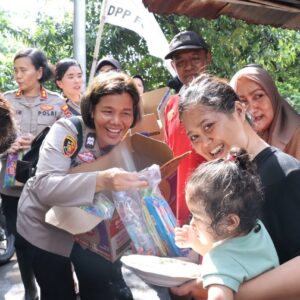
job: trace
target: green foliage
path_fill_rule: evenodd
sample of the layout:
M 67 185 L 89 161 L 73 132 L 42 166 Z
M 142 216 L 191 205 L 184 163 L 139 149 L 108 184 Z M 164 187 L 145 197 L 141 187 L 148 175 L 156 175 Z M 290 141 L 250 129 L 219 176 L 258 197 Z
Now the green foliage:
M 0 11 L 0 75 L 1 73 L 0 80 L 0 93 L 9 90 L 17 88 L 13 79 L 12 70 L 13 66 L 12 62 L 14 54 L 20 46 L 20 41 L 19 37 L 24 33 L 21 29 L 15 29 L 10 26 L 8 20 L 9 17 L 7 13 Z
M 223 16 L 215 20 L 195 19 L 173 15 L 155 15 L 155 16 L 169 42 L 175 34 L 182 30 L 193 30 L 201 34 L 211 47 L 213 59 L 210 69 L 212 73 L 228 79 L 239 69 L 245 65 L 251 63 L 261 64 L 270 72 L 275 80 L 282 95 L 289 98 L 294 107 L 300 109 L 299 61 L 300 51 L 300 35 L 299 31 L 274 28 L 269 26 L 249 25 L 242 21 Z M 65 57 L 73 57 L 73 42 L 72 15 L 67 14 L 62 22 L 58 22 L 53 18 L 41 13 L 37 19 L 37 29 L 33 34 L 27 29 L 12 29 L 8 23 L 6 14 L 0 13 L 0 56 L 1 60 L 0 69 L 1 73 L 0 90 L 4 91 L 12 88 L 13 84 L 10 72 L 12 68 L 11 61 L 16 48 L 6 41 L 15 40 L 14 45 L 22 43 L 26 47 L 39 47 L 45 51 L 52 64 Z M 171 77 L 169 73 L 163 66 L 163 62 L 159 59 L 149 55 L 144 39 L 133 32 L 123 28 L 106 24 L 103 32 L 99 56 L 112 55 L 122 63 L 123 69 L 132 75 L 139 74 L 145 79 L 146 89 L 149 90 L 164 86 Z M 86 4 L 86 39 L 87 61 L 87 79 L 91 68 L 97 32 L 99 25 L 99 17 L 102 0 L 88 0 Z M 49 87 L 55 89 L 54 84 Z

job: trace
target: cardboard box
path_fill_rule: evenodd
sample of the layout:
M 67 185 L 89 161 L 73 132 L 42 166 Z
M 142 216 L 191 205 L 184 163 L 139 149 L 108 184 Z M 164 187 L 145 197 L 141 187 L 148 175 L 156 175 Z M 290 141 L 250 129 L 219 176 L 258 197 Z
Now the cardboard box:
M 160 113 L 158 110 L 163 108 L 158 108 L 161 106 L 165 106 L 165 104 L 170 96 L 170 90 L 168 87 L 165 87 L 147 92 L 142 95 L 142 99 L 144 115 L 145 114 L 155 113 L 157 119 L 160 119 Z
M 134 127 L 130 130 L 130 134 L 132 135 L 136 133 L 139 133 L 146 136 L 163 142 L 164 140 L 164 136 L 162 127 L 161 122 L 160 120 L 157 120 L 156 115 L 153 113 L 149 114 L 147 114 L 143 116 L 142 120 Z
M 149 114 L 143 115 L 142 120 L 136 124 L 136 126 L 130 129 L 130 134 L 132 135 L 136 133 L 139 133 L 148 137 L 154 137 L 155 135 L 159 135 L 161 131 L 161 129 L 159 126 L 158 121 L 155 114 L 153 113 Z
M 178 157 L 174 158 L 171 150 L 166 144 L 137 133 L 132 135 L 127 135 L 125 139 L 115 147 L 107 154 L 90 163 L 84 163 L 74 168 L 69 172 L 73 173 L 103 170 L 114 167 L 122 168 L 128 171 L 139 171 L 153 164 L 157 164 L 161 166 L 162 180 L 160 186 L 161 192 L 170 205 L 176 200 L 176 179 L 177 167 L 181 159 L 190 153 L 186 153 Z M 129 247 L 130 241 L 125 228 L 120 220 L 119 216 L 115 214 L 111 220 L 103 220 L 79 207 L 73 208 L 68 208 L 54 207 L 46 213 L 46 222 L 76 235 L 75 239 L 93 251 L 112 261 L 114 261 L 124 253 Z M 105 193 L 108 198 L 111 198 L 110 193 Z M 73 213 L 71 218 L 69 212 Z M 81 225 L 77 225 L 80 220 Z
M 125 228 L 124 225 L 120 219 L 119 215 L 115 211 L 113 218 L 109 220 L 103 221 L 94 228 L 88 232 L 80 235 L 75 235 L 75 240 L 79 243 L 84 247 L 88 248 L 94 252 L 109 260 L 113 262 L 122 256 L 126 250 L 129 250 L 131 241 Z

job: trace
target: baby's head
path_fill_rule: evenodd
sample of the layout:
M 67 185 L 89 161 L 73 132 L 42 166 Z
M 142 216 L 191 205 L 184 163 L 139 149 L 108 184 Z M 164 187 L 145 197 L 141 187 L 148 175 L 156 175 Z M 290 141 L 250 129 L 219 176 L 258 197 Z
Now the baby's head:
M 188 181 L 186 187 L 186 196 L 187 204 L 193 216 L 192 224 L 197 232 L 207 230 L 212 237 L 213 242 L 227 238 L 247 234 L 254 227 L 259 216 L 263 197 L 260 180 L 255 170 L 255 164 L 249 160 L 249 156 L 244 149 L 232 148 L 227 159 L 221 159 L 210 161 L 199 166 L 191 176 Z

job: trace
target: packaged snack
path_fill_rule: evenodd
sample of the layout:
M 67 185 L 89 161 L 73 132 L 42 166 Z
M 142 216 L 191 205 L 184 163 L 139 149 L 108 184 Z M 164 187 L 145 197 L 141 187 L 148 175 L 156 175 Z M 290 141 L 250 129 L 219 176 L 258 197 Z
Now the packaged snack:
M 159 189 L 159 185 L 161 178 L 160 169 L 158 165 L 154 165 L 139 172 L 140 177 L 145 179 L 149 182 L 149 187 L 145 189 L 116 192 L 112 193 L 115 206 L 136 249 L 139 254 L 146 254 L 160 256 L 183 256 L 184 252 L 175 245 L 174 235 L 174 229 L 176 225 L 176 220 L 167 202 L 162 196 Z
M 15 178 L 16 174 L 17 162 L 20 155 L 21 154 L 15 153 L 10 153 L 7 155 L 7 159 L 5 169 L 4 184 L 4 188 L 16 186 L 16 180 Z

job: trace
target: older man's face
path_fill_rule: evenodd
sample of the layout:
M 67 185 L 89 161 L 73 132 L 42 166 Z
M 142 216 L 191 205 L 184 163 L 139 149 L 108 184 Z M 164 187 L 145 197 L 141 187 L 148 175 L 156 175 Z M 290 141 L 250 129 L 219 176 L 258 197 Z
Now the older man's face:
M 203 49 L 189 49 L 185 50 L 180 50 L 173 55 L 172 61 L 172 65 L 176 72 L 180 80 L 184 85 L 188 85 L 192 80 L 192 79 L 196 77 L 206 70 L 207 65 L 210 63 L 211 58 L 209 53 Z

